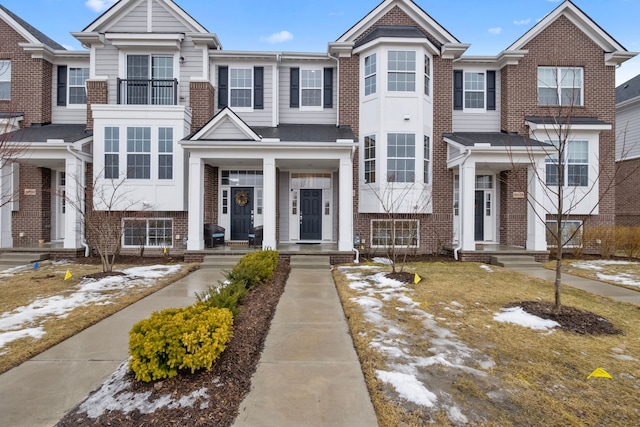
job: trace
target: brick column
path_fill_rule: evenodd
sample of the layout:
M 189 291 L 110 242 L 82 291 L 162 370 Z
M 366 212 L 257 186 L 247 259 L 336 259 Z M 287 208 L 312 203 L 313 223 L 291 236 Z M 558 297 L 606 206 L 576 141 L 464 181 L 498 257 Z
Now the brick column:
M 215 90 L 209 81 L 192 81 L 190 84 L 190 103 L 192 110 L 192 114 L 191 133 L 200 128 L 212 118 L 215 112 Z
M 97 80 L 91 79 L 86 81 L 87 101 L 87 119 L 86 130 L 93 130 L 93 119 L 91 105 L 94 104 L 108 104 L 108 84 L 107 80 Z

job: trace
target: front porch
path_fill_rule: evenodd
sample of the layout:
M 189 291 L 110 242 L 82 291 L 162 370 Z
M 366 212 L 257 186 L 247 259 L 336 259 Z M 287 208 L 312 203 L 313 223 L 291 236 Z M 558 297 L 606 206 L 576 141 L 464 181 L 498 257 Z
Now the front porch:
M 497 244 L 475 244 L 475 249 L 471 250 L 459 249 L 456 254 L 456 246 L 451 244 L 444 247 L 444 253 L 453 257 L 457 257 L 458 261 L 469 262 L 478 262 L 491 264 L 491 258 L 497 256 L 510 256 L 533 257 L 536 262 L 547 262 L 549 259 L 549 251 L 545 250 L 532 250 L 517 246 L 512 246 Z

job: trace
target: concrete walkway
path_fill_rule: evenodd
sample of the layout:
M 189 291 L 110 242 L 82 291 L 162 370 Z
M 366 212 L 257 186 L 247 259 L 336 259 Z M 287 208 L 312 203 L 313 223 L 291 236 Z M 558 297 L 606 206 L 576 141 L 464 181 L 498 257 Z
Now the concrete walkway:
M 584 278 L 563 272 L 562 275 L 562 284 L 567 285 L 587 291 L 591 293 L 605 296 L 617 301 L 634 303 L 640 305 L 640 292 L 609 284 L 594 280 Z M 510 267 L 511 270 L 516 271 L 520 273 L 529 275 L 555 283 L 555 271 L 544 268 L 541 264 L 539 267 Z
M 281 427 L 319 427 L 323 426 L 368 427 L 377 426 L 377 420 L 360 365 L 331 273 L 328 257 L 294 256 L 291 261 L 292 271 L 276 311 L 257 370 L 252 379 L 252 389 L 241 406 L 234 427 L 276 426 Z
M 331 275 L 328 257 L 292 256 L 293 269 L 275 315 L 259 367 L 252 381 L 252 390 L 241 407 L 237 426 L 377 426 L 377 421 Z M 23 427 L 53 426 L 67 413 L 103 383 L 128 356 L 128 334 L 134 323 L 163 308 L 188 306 L 194 302 L 194 293 L 203 291 L 222 278 L 222 271 L 230 269 L 240 257 L 218 257 L 203 264 L 201 269 L 109 317 L 0 376 L 0 426 Z

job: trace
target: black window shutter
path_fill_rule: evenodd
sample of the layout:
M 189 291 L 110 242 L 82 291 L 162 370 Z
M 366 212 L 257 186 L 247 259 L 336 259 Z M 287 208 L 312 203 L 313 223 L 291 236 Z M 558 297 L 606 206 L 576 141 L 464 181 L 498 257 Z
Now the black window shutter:
M 290 108 L 299 108 L 299 68 L 290 68 Z
M 496 110 L 496 72 L 493 70 L 487 70 L 487 110 Z
M 264 67 L 254 67 L 254 109 L 264 109 Z
M 67 106 L 67 66 L 57 66 L 57 106 Z
M 218 69 L 218 108 L 223 108 L 228 106 L 228 66 L 219 66 Z
M 454 76 L 453 75 L 454 80 L 454 110 L 463 110 L 463 70 L 453 70 Z
M 333 74 L 334 68 L 324 68 L 324 108 L 333 108 Z

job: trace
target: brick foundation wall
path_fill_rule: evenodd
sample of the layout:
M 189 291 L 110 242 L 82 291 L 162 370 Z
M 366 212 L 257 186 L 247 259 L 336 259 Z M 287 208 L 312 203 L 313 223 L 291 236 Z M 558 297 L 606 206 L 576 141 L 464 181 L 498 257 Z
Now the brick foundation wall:
M 191 133 L 199 129 L 211 119 L 215 113 L 215 90 L 210 82 L 190 82 L 190 104 L 193 112 L 191 126 Z
M 640 158 L 617 162 L 616 183 L 616 207 L 615 211 L 616 215 L 616 225 L 625 226 L 640 226 L 640 198 L 638 193 L 640 186 Z
M 25 246 L 36 245 L 42 240 L 49 243 L 51 237 L 51 181 L 52 177 L 51 170 L 28 165 L 20 164 L 19 200 L 19 210 L 12 212 L 12 236 L 15 246 Z
M 108 82 L 105 80 L 86 80 L 87 102 L 87 119 L 86 130 L 93 130 L 93 117 L 91 108 L 92 104 L 108 104 Z
M 0 112 L 17 112 L 24 113 L 24 120 L 20 123 L 21 127 L 26 127 L 35 124 L 47 124 L 51 122 L 52 108 L 52 85 L 53 67 L 51 63 L 43 59 L 36 59 L 31 57 L 31 53 L 26 52 L 18 44 L 28 42 L 12 28 L 3 21 L 0 21 L 0 59 L 11 61 L 11 100 L 0 100 Z

